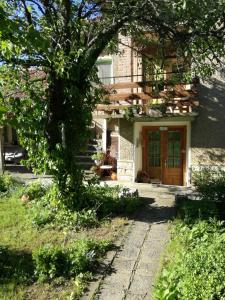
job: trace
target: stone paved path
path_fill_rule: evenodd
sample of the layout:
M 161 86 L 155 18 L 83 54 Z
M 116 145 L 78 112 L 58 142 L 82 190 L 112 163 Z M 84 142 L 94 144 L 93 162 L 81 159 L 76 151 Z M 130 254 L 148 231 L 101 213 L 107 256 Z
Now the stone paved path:
M 121 249 L 116 254 L 113 260 L 110 270 L 103 279 L 94 296 L 84 299 L 105 300 L 133 300 L 152 299 L 152 290 L 159 266 L 159 260 L 166 243 L 169 239 L 168 226 L 168 221 L 173 216 L 175 211 L 174 204 L 174 194 L 175 188 L 162 188 L 150 187 L 150 185 L 138 185 L 139 193 L 144 199 L 145 204 L 141 210 L 136 215 L 128 234 L 124 240 Z

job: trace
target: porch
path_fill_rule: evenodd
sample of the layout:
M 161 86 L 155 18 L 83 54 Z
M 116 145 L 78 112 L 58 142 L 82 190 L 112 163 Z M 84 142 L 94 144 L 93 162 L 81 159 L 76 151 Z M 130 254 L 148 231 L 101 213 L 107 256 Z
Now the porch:
M 190 139 L 191 123 L 198 114 L 197 85 L 198 81 L 194 79 L 189 82 L 174 84 L 173 77 L 178 73 L 169 72 L 160 74 L 164 79 L 159 81 L 155 80 L 144 80 L 144 75 L 131 75 L 127 76 L 109 77 L 112 83 L 105 85 L 107 94 L 103 100 L 98 104 L 93 116 L 96 124 L 100 124 L 102 131 L 102 147 L 103 151 L 110 150 L 112 156 L 116 158 L 117 162 L 117 174 L 118 180 L 134 182 L 137 178 L 140 172 L 145 172 L 148 182 L 185 186 L 189 184 L 190 180 L 189 170 L 190 164 Z M 158 140 L 154 140 L 152 136 L 150 137 L 152 131 L 157 131 L 158 136 Z M 171 136 L 177 136 L 175 140 Z
M 103 86 L 106 88 L 106 94 L 102 101 L 98 104 L 94 113 L 95 117 L 101 116 L 102 117 L 126 117 L 126 118 L 150 116 L 181 115 L 195 113 L 199 105 L 199 101 L 197 99 L 197 91 L 196 86 L 198 82 L 198 79 L 193 79 L 189 82 L 181 82 L 178 84 L 174 82 L 174 76 L 178 76 L 178 73 L 170 72 L 157 74 L 159 76 L 163 76 L 164 80 L 146 80 L 143 74 L 139 75 L 118 76 L 103 78 L 101 79 L 108 80 L 112 83 Z

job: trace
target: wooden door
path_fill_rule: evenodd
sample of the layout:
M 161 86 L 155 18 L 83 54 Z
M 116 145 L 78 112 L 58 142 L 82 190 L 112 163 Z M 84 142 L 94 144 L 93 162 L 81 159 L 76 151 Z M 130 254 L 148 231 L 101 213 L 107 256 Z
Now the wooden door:
M 185 157 L 186 153 L 186 127 L 182 126 L 178 127 L 143 127 L 143 169 L 148 173 L 150 177 L 152 182 L 162 182 L 163 184 L 174 185 L 183 185 L 186 165 L 186 161 Z

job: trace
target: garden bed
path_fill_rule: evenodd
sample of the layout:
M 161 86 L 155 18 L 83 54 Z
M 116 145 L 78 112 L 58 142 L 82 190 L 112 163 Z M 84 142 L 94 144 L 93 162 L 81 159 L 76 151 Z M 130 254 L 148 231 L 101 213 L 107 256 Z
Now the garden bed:
M 13 299 L 17 300 L 24 299 L 43 299 L 78 299 L 86 285 L 98 268 L 99 263 L 118 237 L 122 234 L 125 225 L 129 225 L 129 221 L 123 212 L 131 213 L 137 206 L 125 195 L 127 191 L 123 192 L 121 198 L 116 198 L 116 188 L 109 189 L 96 186 L 86 190 L 87 198 L 92 194 L 92 201 L 96 197 L 99 211 L 92 213 L 94 206 L 87 209 L 81 206 L 80 211 L 69 212 L 60 208 L 54 218 L 48 218 L 49 211 L 53 209 L 51 205 L 46 203 L 46 191 L 42 191 L 38 185 L 27 188 L 19 185 L 10 192 L 2 194 L 0 201 L 0 234 L 1 238 L 0 247 L 0 299 Z M 49 193 L 47 199 L 51 202 L 53 198 L 49 199 Z M 115 198 L 110 197 L 114 194 Z
M 171 225 L 171 233 L 172 239 L 168 245 L 162 261 L 162 269 L 156 284 L 154 292 L 154 300 L 196 300 L 225 299 L 225 233 L 225 175 L 224 171 L 211 173 L 209 169 L 202 172 L 197 174 L 196 173 L 195 184 L 198 197 L 178 196 L 176 200 L 177 208 L 177 216 Z

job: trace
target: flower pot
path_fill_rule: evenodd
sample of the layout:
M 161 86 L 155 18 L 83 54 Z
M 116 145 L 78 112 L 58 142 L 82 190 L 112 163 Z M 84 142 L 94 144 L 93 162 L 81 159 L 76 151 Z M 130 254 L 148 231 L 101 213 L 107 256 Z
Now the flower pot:
M 117 180 L 117 173 L 116 172 L 112 172 L 110 177 L 111 177 L 112 180 Z

